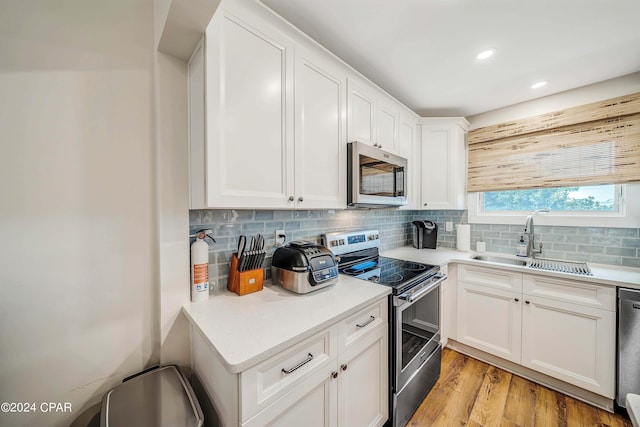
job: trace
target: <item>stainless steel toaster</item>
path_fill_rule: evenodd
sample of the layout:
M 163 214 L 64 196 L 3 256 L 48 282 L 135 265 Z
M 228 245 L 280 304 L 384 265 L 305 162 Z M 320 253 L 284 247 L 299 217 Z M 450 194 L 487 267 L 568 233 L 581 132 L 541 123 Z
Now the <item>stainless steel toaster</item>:
M 277 249 L 273 254 L 271 269 L 273 283 L 293 292 L 303 294 L 335 284 L 338 280 L 338 266 L 332 252 L 325 247 L 308 241 L 293 241 Z

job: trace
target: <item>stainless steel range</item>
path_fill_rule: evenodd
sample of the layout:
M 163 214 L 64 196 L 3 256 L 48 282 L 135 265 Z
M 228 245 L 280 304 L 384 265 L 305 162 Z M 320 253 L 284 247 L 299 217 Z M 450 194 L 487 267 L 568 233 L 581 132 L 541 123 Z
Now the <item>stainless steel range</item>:
M 389 298 L 389 328 L 390 334 L 389 345 L 390 375 L 390 426 L 404 426 L 433 386 L 440 374 L 441 349 L 440 338 L 440 285 L 446 278 L 436 266 L 379 256 L 380 237 L 377 230 L 345 233 L 334 233 L 323 235 L 325 244 L 339 259 L 339 273 L 391 287 L 392 293 Z

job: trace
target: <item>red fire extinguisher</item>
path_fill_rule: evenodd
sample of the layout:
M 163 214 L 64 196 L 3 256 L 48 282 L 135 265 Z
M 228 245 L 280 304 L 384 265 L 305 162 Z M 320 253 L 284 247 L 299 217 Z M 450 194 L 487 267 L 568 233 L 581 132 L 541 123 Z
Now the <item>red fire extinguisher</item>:
M 209 237 L 215 244 L 215 239 L 209 235 L 214 231 L 206 228 L 205 230 L 200 230 L 189 237 L 196 237 L 195 241 L 191 246 L 191 302 L 197 302 L 206 300 L 209 296 L 208 258 L 208 245 L 205 239 Z

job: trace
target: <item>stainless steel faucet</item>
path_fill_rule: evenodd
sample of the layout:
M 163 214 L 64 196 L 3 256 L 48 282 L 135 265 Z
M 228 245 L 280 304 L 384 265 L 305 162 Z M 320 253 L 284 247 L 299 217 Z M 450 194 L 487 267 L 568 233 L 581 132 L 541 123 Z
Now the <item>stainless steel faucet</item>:
M 535 254 L 542 254 L 542 249 L 543 245 L 542 242 L 539 242 L 539 247 L 540 248 L 536 249 L 534 243 L 534 223 L 532 215 L 528 215 L 526 220 L 524 232 L 528 237 L 527 256 L 530 256 L 531 258 L 535 258 Z

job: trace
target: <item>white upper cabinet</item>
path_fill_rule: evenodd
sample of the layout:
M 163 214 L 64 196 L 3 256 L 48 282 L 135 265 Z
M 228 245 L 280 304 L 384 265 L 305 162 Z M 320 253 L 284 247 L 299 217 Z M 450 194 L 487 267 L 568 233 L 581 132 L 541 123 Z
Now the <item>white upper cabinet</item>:
M 230 11 L 225 3 L 215 15 L 206 30 L 206 170 L 205 174 L 206 196 L 203 207 L 227 207 L 282 208 L 290 206 L 289 198 L 294 196 L 293 74 L 294 62 L 292 41 L 251 10 L 243 8 L 241 3 L 229 3 L 235 7 Z
M 329 59 L 309 49 L 296 48 L 295 84 L 295 202 L 297 207 L 308 208 L 344 208 L 346 204 L 346 130 L 344 113 L 346 106 L 346 79 L 341 69 L 332 65 Z
M 375 124 L 376 102 L 376 92 L 374 88 L 368 85 L 361 83 L 349 78 L 348 81 L 348 115 L 347 119 L 348 133 L 348 142 L 359 141 L 373 145 L 376 143 L 376 128 Z
M 348 141 L 360 141 L 393 153 L 399 153 L 400 116 L 408 109 L 401 104 L 372 85 L 349 77 L 348 82 L 348 115 L 347 119 L 348 135 Z
M 194 54 L 189 64 L 190 120 L 189 148 L 190 168 L 190 208 L 309 209 L 346 209 L 346 141 L 361 141 L 411 159 L 417 151 L 416 126 L 420 118 L 402 119 L 413 114 L 391 97 L 364 79 L 326 50 L 256 0 L 223 0 L 207 28 L 204 42 Z M 419 195 L 419 164 L 414 161 L 409 170 L 410 201 L 417 207 Z
M 306 208 L 341 209 L 346 207 L 346 68 L 328 53 L 304 37 L 257 2 L 240 0 L 232 2 L 223 2 L 207 28 L 204 61 L 199 60 L 196 54 L 190 63 L 190 72 L 195 82 L 190 84 L 191 98 L 197 101 L 203 86 L 197 78 L 203 73 L 206 84 L 206 120 L 199 120 L 198 102 L 191 106 L 190 158 L 191 162 L 191 208 Z M 206 141 L 202 137 L 202 127 L 206 128 Z M 198 156 L 206 158 L 203 168 Z M 198 72 L 197 67 L 203 67 L 207 72 Z
M 424 118 L 421 122 L 421 209 L 436 210 L 445 209 L 458 210 L 466 208 L 466 134 L 469 124 L 465 118 Z
M 398 147 L 399 112 L 399 109 L 391 102 L 382 98 L 378 99 L 377 108 L 377 141 L 378 147 L 387 151 L 398 152 Z
M 418 128 L 416 119 L 406 114 L 401 114 L 399 120 L 399 126 L 397 150 L 398 154 L 408 160 L 407 190 L 408 204 L 400 208 L 403 209 L 414 209 L 419 208 L 420 196 L 419 190 L 420 186 L 420 165 L 418 161 L 418 151 L 417 136 Z

